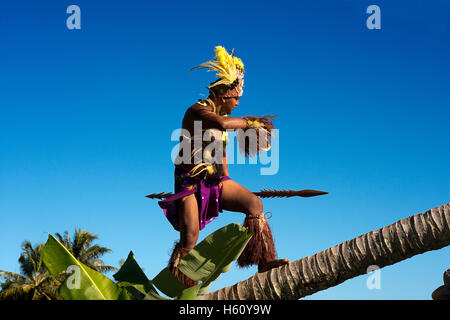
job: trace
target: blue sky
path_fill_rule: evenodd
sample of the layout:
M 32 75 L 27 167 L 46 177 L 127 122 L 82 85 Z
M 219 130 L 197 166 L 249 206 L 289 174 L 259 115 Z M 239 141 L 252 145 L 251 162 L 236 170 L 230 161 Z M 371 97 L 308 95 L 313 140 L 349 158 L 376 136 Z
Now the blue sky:
M 297 260 L 412 215 L 450 202 L 450 134 L 448 121 L 450 114 L 450 1 L 332 1 L 220 2 L 64 1 L 47 1 L 43 4 L 21 0 L 0 4 L 0 225 L 0 269 L 19 272 L 20 244 L 27 239 L 33 243 L 46 242 L 47 234 L 82 228 L 100 235 L 99 243 L 115 251 L 103 257 L 106 263 L 115 265 L 132 250 L 149 277 L 155 276 L 167 263 L 172 246 L 178 235 L 166 220 L 156 201 L 144 197 L 148 193 L 173 191 L 173 167 L 169 155 L 175 143 L 170 140 L 171 132 L 180 127 L 185 109 L 208 92 L 204 89 L 214 78 L 212 73 L 195 72 L 188 77 L 188 69 L 211 58 L 214 46 L 221 45 L 233 49 L 246 65 L 245 92 L 233 116 L 277 114 L 275 125 L 280 131 L 280 167 L 277 175 L 259 175 L 262 165 L 230 165 L 231 178 L 253 191 L 265 188 L 326 190 L 328 195 L 319 197 L 263 200 L 265 209 L 274 213 L 270 222 L 280 257 Z M 369 290 L 366 286 L 367 275 L 352 279 L 336 287 L 314 294 L 306 299 L 430 299 L 432 291 L 442 284 L 442 275 L 450 264 L 449 247 L 417 256 L 381 270 L 381 290 Z M 256 272 L 256 267 L 242 270 L 234 267 L 213 284 L 213 290 L 246 279 Z M 201 232 L 200 238 L 229 223 L 243 221 L 243 214 L 226 212 Z M 81 9 L 81 30 L 68 30 L 66 7 L 76 3 Z M 366 8 L 374 3 L 381 8 L 381 30 L 368 30 Z

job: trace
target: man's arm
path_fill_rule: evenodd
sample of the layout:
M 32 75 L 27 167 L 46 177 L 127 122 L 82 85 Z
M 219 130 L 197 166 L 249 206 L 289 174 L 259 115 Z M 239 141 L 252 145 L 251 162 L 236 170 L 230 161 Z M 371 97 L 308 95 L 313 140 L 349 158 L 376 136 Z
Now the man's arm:
M 244 129 L 248 128 L 248 124 L 247 120 L 241 118 L 233 117 L 228 117 L 220 116 L 212 112 L 203 106 L 196 104 L 188 108 L 188 112 L 191 112 L 195 117 L 202 121 L 202 127 L 206 129 L 215 128 L 224 131 L 228 129 L 236 130 L 237 129 Z

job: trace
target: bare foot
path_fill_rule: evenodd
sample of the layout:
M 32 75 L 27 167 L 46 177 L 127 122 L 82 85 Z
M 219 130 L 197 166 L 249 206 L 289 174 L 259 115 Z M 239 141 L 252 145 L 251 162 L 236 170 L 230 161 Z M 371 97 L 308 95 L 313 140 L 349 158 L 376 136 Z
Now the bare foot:
M 268 262 L 259 264 L 258 267 L 258 272 L 261 273 L 265 272 L 273 268 L 276 268 L 290 263 L 291 262 L 287 259 L 277 259 Z

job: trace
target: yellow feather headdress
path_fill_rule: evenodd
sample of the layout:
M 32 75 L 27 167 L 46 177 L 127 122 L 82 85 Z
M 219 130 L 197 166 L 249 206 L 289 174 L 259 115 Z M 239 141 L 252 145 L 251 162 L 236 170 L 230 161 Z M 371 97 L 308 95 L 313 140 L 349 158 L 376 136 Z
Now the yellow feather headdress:
M 245 72 L 243 63 L 241 59 L 235 56 L 233 52 L 230 55 L 225 48 L 221 46 L 217 46 L 215 49 L 215 60 L 211 60 L 201 64 L 191 69 L 191 70 L 198 69 L 207 69 L 208 72 L 213 71 L 217 72 L 216 76 L 221 79 L 211 84 L 208 88 L 212 88 L 222 84 L 230 87 L 230 89 L 236 89 L 237 96 L 241 96 L 243 92 L 244 81 L 243 76 Z

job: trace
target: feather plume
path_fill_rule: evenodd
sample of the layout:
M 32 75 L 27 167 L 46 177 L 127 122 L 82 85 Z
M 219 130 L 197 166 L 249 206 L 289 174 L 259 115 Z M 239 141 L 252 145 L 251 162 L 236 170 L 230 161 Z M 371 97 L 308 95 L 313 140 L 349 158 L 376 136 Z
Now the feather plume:
M 244 66 L 240 58 L 235 57 L 233 53 L 231 55 L 227 52 L 225 48 L 221 46 L 217 46 L 215 49 L 215 60 L 211 60 L 203 63 L 191 69 L 190 72 L 195 69 L 206 69 L 209 73 L 209 71 L 213 71 L 217 72 L 216 77 L 220 77 L 220 80 L 211 84 L 209 87 L 210 88 L 223 84 L 229 86 L 233 84 L 239 76 L 244 73 Z

